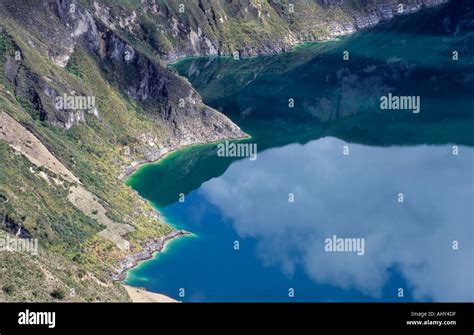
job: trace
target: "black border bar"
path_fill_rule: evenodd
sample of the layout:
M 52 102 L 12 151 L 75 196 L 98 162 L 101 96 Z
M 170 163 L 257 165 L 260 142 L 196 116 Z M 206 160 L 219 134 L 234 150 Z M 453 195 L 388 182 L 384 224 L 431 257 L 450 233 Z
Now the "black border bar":
M 0 329 L 1 335 L 13 334 L 23 330 L 55 332 L 66 329 L 156 329 L 179 328 L 246 328 L 250 327 L 279 328 L 352 329 L 396 329 L 419 333 L 424 331 L 451 334 L 457 333 L 474 334 L 474 303 L 0 303 Z M 32 312 L 55 312 L 55 326 L 52 330 L 46 325 L 18 325 L 19 313 L 27 311 Z M 433 325 L 433 321 L 442 321 L 443 325 Z M 408 325 L 407 322 L 415 323 L 421 321 L 420 325 Z

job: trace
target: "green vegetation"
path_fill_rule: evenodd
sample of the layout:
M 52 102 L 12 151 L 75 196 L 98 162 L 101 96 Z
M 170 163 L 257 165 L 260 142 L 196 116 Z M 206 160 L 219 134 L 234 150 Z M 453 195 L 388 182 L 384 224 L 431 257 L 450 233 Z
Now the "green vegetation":
M 50 293 L 51 297 L 58 300 L 62 300 L 64 299 L 66 295 L 64 291 L 60 289 L 56 289 Z
M 59 253 L 53 249 L 40 247 L 38 256 L 34 256 L 24 253 L 0 252 L 0 261 L 2 265 L 0 279 L 0 301 L 14 301 L 18 302 L 41 301 L 56 301 L 63 295 L 62 301 L 125 301 L 129 298 L 119 283 L 111 283 L 106 273 L 85 271 L 82 265 L 68 260 Z M 51 293 L 56 291 L 60 294 L 53 297 Z M 4 234 L 0 232 L 0 237 L 5 238 Z
M 78 52 L 74 52 L 76 53 L 73 53 L 67 64 L 65 68 L 68 72 L 76 76 L 77 77 L 81 78 L 82 75 L 80 70 L 84 70 L 79 67 L 79 65 Z
M 76 48 L 64 70 L 53 64 L 40 49 L 43 45 L 33 29 L 29 31 L 15 20 L 5 16 L 2 20 L 2 31 L 0 38 L 0 112 L 6 112 L 33 132 L 41 141 L 84 185 L 86 189 L 98 196 L 111 219 L 119 223 L 127 223 L 136 229 L 126 237 L 131 242 L 131 252 L 138 251 L 144 241 L 170 232 L 172 228 L 160 222 L 149 204 L 142 200 L 118 178 L 122 167 L 142 158 L 136 151 L 124 156 L 124 148 L 136 144 L 143 133 L 149 133 L 159 139 L 163 136 L 159 126 L 145 115 L 137 104 L 124 97 L 103 75 L 99 66 L 100 60 L 80 47 Z M 129 299 L 121 286 L 110 283 L 110 273 L 113 266 L 124 254 L 112 244 L 96 235 L 105 227 L 72 205 L 67 198 L 71 184 L 45 168 L 37 168 L 25 157 L 16 153 L 6 142 L 0 140 L 0 225 L 7 218 L 27 231 L 40 242 L 41 256 L 19 255 L 8 253 L 0 253 L 3 271 L 0 277 L 0 301 L 30 301 L 69 300 L 104 301 Z M 59 92 L 72 91 L 94 95 L 99 113 L 99 118 L 87 113 L 85 124 L 66 129 L 53 125 L 48 119 L 52 114 L 41 117 L 28 92 L 41 87 L 43 78 L 48 78 L 48 85 Z M 16 72 L 16 87 L 6 76 L 5 66 L 6 62 L 12 62 L 10 73 Z M 22 60 L 12 63 L 15 50 L 21 50 Z M 39 285 L 46 279 L 50 280 L 50 291 Z M 43 99 L 43 108 L 49 109 L 52 102 Z M 29 44 L 34 43 L 38 48 L 32 48 Z M 62 182 L 57 184 L 53 178 Z
M 12 295 L 14 291 L 15 290 L 13 285 L 5 285 L 4 287 L 3 285 L 2 291 L 7 295 Z

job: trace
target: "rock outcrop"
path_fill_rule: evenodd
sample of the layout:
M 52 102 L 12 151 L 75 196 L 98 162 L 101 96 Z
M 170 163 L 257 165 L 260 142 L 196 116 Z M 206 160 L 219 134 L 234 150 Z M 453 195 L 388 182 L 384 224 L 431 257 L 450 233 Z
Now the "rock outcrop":
M 162 250 L 168 241 L 183 235 L 188 235 L 189 233 L 183 230 L 176 230 L 166 235 L 158 238 L 148 240 L 140 251 L 136 253 L 129 254 L 120 260 L 116 265 L 114 273 L 112 275 L 113 280 L 121 280 L 125 279 L 126 274 L 126 270 L 130 269 L 137 265 L 141 261 L 146 260 L 152 258 L 154 253 Z

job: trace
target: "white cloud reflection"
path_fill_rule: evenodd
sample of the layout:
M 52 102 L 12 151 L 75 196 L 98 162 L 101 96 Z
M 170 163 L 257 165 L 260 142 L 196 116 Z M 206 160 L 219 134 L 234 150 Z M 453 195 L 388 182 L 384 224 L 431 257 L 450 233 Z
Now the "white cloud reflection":
M 320 284 L 330 284 L 343 288 L 353 288 L 374 297 L 379 297 L 389 278 L 389 269 L 396 267 L 410 286 L 404 288 L 411 292 L 415 300 L 454 301 L 474 301 L 473 196 L 473 148 L 461 147 L 459 156 L 451 156 L 451 146 L 427 146 L 382 148 L 351 144 L 349 156 L 342 156 L 343 141 L 332 138 L 325 138 L 303 145 L 294 144 L 260 153 L 257 161 L 242 160 L 232 164 L 223 176 L 206 182 L 200 189 L 209 201 L 220 209 L 225 217 L 230 219 L 240 237 L 252 237 L 258 240 L 258 257 L 265 265 L 277 265 L 290 276 L 296 267 L 301 267 L 312 280 Z M 324 239 L 335 234 L 340 237 L 365 237 L 365 256 L 358 256 L 352 253 L 328 253 L 324 251 Z M 402 204 L 397 203 L 398 192 L 403 192 L 406 201 Z M 456 252 L 452 248 L 452 240 L 458 240 L 460 248 Z M 288 203 L 289 192 L 295 193 L 295 203 Z

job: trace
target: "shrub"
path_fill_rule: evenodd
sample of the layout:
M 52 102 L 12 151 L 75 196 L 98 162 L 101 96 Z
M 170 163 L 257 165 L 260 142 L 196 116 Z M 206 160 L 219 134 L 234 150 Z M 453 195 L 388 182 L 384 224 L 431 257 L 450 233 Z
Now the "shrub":
M 64 299 L 65 297 L 65 293 L 64 291 L 60 289 L 57 289 L 53 291 L 49 294 L 54 298 L 60 300 Z
M 5 294 L 9 295 L 13 294 L 14 290 L 14 289 L 13 285 L 5 285 L 7 286 L 3 286 L 2 290 Z

